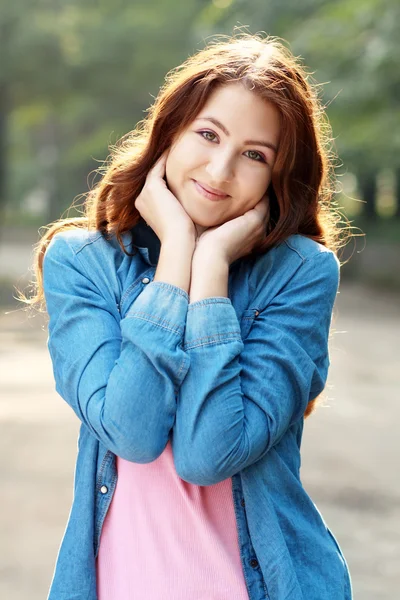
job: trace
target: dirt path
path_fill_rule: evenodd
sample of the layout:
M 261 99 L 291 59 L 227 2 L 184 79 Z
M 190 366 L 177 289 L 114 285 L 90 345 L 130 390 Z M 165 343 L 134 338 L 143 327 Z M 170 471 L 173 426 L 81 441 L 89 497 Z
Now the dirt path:
M 400 401 L 399 347 L 400 317 L 400 297 L 384 296 L 361 287 L 345 285 L 342 289 L 337 305 L 334 336 L 331 345 L 331 367 L 326 405 L 306 422 L 303 446 L 302 476 L 304 484 L 339 541 L 350 566 L 356 600 L 393 600 L 399 596 L 400 578 L 400 480 L 398 476 Z M 57 552 L 70 508 L 79 422 L 70 409 L 55 393 L 51 365 L 46 346 L 46 332 L 37 318 L 28 320 L 22 311 L 5 315 L 2 309 L 0 317 L 0 445 L 1 506 L 0 521 L 0 596 L 9 600 L 45 600 Z

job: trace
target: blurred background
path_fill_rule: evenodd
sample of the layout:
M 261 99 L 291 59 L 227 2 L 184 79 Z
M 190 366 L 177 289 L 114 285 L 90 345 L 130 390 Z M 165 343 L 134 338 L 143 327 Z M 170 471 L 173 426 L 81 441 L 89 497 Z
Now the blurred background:
M 399 596 L 400 498 L 398 423 L 400 415 L 399 335 L 400 331 L 400 83 L 400 3 L 396 0 L 184 0 L 37 0 L 34 5 L 28 0 L 1 1 L 0 11 L 0 449 L 1 502 L 0 521 L 0 596 L 12 600 L 46 598 L 58 549 L 70 509 L 79 421 L 54 390 L 51 362 L 46 349 L 46 318 L 27 313 L 15 299 L 15 286 L 24 290 L 31 277 L 32 246 L 39 240 L 39 228 L 66 213 L 67 207 L 94 183 L 94 171 L 108 155 L 108 147 L 143 119 L 167 72 L 203 46 L 213 34 L 232 34 L 236 26 L 251 33 L 263 32 L 285 38 L 321 84 L 321 93 L 332 125 L 338 161 L 339 185 L 336 200 L 355 229 L 355 235 L 342 252 L 342 282 L 334 314 L 330 373 L 324 404 L 306 421 L 303 446 L 302 480 L 305 486 L 337 538 L 348 561 L 356 600 L 392 600 Z

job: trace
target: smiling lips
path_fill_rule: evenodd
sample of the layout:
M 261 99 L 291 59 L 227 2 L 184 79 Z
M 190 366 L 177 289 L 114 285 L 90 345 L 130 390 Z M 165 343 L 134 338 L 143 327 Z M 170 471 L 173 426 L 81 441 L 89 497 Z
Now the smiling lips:
M 218 192 L 212 188 L 205 186 L 201 184 L 195 180 L 193 180 L 197 190 L 198 190 L 200 194 L 209 199 L 214 201 L 223 199 L 228 197 L 230 196 L 224 193 Z

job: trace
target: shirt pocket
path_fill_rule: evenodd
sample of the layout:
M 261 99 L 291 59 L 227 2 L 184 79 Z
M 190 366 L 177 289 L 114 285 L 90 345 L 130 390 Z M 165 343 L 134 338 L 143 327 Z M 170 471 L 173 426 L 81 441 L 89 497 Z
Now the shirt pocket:
M 249 334 L 254 322 L 260 313 L 260 309 L 256 308 L 248 308 L 243 312 L 240 323 L 240 327 L 242 340 L 245 340 Z

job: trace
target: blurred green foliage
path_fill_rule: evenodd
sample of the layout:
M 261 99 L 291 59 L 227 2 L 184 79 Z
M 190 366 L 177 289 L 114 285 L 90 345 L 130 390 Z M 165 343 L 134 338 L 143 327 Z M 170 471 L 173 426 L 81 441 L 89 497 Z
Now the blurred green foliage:
M 400 19 L 400 3 L 396 0 L 268 0 L 187 0 L 183 3 L 175 0 L 38 0 L 34 5 L 28 0 L 2 1 L 0 17 L 0 195 L 8 222 L 21 219 L 24 212 L 28 221 L 42 223 L 59 217 L 77 195 L 85 192 L 93 182 L 93 172 L 107 156 L 109 146 L 141 120 L 158 91 L 166 72 L 205 44 L 214 33 L 231 34 L 237 26 L 250 33 L 263 32 L 286 39 L 295 54 L 302 57 L 321 86 L 321 94 L 333 127 L 336 149 L 342 162 L 339 172 L 356 174 L 359 184 L 353 195 L 361 194 L 368 203 L 353 207 L 371 218 L 376 215 L 377 176 L 383 168 L 394 173 L 394 196 L 399 195 L 400 165 L 400 133 L 399 126 L 400 72 L 397 65 L 400 49 L 397 25 Z

